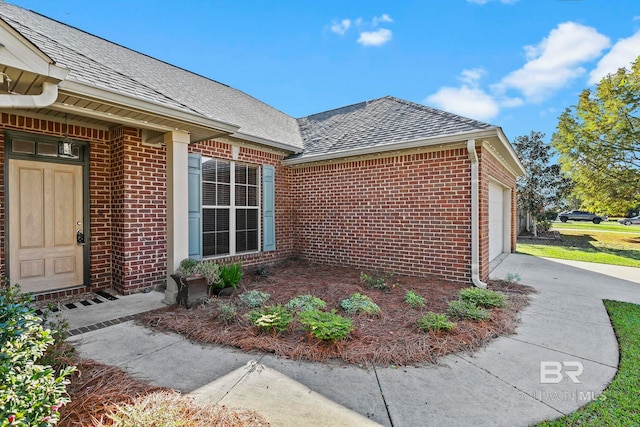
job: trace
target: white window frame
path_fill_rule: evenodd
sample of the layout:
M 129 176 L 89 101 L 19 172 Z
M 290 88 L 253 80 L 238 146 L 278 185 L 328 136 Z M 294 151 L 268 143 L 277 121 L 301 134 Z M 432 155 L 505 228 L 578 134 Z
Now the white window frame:
M 213 160 L 230 163 L 230 205 L 205 205 L 203 196 L 201 194 L 201 216 L 204 224 L 205 209 L 229 209 L 229 253 L 225 254 L 209 255 L 204 255 L 204 230 L 201 231 L 202 235 L 202 255 L 203 259 L 216 259 L 239 255 L 253 254 L 261 252 L 262 220 L 261 220 L 262 206 L 261 166 L 260 165 L 213 157 L 207 157 L 203 155 L 201 163 L 203 164 L 209 160 Z M 236 248 L 236 234 L 237 230 L 236 217 L 236 209 L 244 209 L 257 211 L 257 235 L 256 250 L 238 252 Z M 256 197 L 257 206 L 236 206 L 236 186 L 235 173 L 237 164 L 255 168 L 256 172 L 256 188 L 257 192 Z M 202 193 L 202 188 L 205 181 L 203 176 L 200 190 Z

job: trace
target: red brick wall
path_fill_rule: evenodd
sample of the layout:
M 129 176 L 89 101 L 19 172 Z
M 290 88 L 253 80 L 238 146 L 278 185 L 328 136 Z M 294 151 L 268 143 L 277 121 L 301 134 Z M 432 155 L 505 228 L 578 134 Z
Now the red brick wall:
M 479 187 L 480 219 L 480 258 L 481 268 L 480 275 L 482 280 L 487 280 L 489 275 L 489 234 L 488 205 L 489 183 L 490 179 L 494 179 L 504 185 L 511 188 L 511 250 L 515 252 L 517 235 L 517 224 L 516 217 L 517 213 L 516 204 L 516 177 L 503 166 L 491 153 L 488 149 L 482 148 L 477 148 L 479 160 L 479 177 L 480 183 Z
M 450 280 L 468 281 L 470 277 L 470 166 L 466 148 L 436 152 L 402 155 L 393 157 L 298 168 L 293 170 L 293 199 L 296 236 L 294 252 L 309 260 L 337 265 L 348 265 L 368 270 L 379 269 L 413 275 L 434 274 Z
M 222 258 L 226 261 L 236 261 L 241 260 L 245 266 L 257 265 L 289 257 L 293 254 L 293 233 L 291 183 L 292 176 L 291 169 L 281 165 L 282 155 L 265 152 L 241 146 L 237 162 L 258 165 L 272 165 L 275 169 L 275 212 L 276 234 L 276 250 L 262 253 L 241 255 Z M 206 157 L 228 160 L 232 160 L 231 145 L 220 141 L 207 141 L 196 144 L 189 145 L 189 153 L 199 153 Z M 259 241 L 262 242 L 262 235 Z
M 167 248 L 166 229 L 166 153 L 164 148 L 155 148 L 141 145 L 141 130 L 119 126 L 111 131 L 110 142 L 112 159 L 111 170 L 112 200 L 112 214 L 111 231 L 113 238 L 113 285 L 117 290 L 126 294 L 135 292 L 147 287 L 166 284 L 166 252 Z

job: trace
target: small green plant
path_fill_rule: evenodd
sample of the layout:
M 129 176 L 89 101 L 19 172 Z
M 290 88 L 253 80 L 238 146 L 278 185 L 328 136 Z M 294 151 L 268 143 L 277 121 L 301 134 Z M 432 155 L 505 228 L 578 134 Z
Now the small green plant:
M 253 290 L 242 293 L 239 298 L 243 303 L 245 305 L 249 308 L 258 308 L 263 306 L 269 298 L 270 294 L 256 290 Z
M 414 308 L 421 308 L 426 306 L 426 303 L 425 298 L 411 290 L 410 290 L 406 292 L 405 297 L 405 302 L 409 305 Z
M 372 301 L 368 296 L 358 293 L 354 293 L 348 298 L 341 301 L 340 305 L 347 313 L 352 314 L 360 313 L 370 315 L 376 315 L 380 314 L 380 310 L 379 306 Z
M 219 288 L 222 282 L 221 277 L 221 270 L 220 265 L 212 261 L 208 260 L 209 261 L 203 261 L 198 263 L 195 269 L 197 274 L 205 278 L 209 288 Z
M 456 323 L 450 321 L 446 314 L 442 314 L 438 313 L 429 312 L 417 319 L 417 324 L 419 328 L 426 332 L 434 332 L 436 333 L 442 331 L 448 332 L 454 329 L 456 325 Z
M 191 258 L 186 258 L 181 261 L 180 266 L 176 269 L 176 273 L 184 277 L 194 277 L 200 274 L 197 269 L 198 267 L 199 261 Z
M 521 282 L 521 277 L 519 274 L 515 273 L 508 273 L 505 278 L 505 282 L 506 281 L 510 283 L 517 283 Z
M 259 309 L 255 309 L 248 313 L 248 317 L 251 322 L 260 329 L 267 332 L 277 332 L 277 333 L 285 331 L 292 320 L 292 314 L 285 308 L 279 304 L 274 306 L 269 306 Z
M 286 308 L 291 311 L 300 312 L 311 310 L 322 309 L 326 307 L 326 302 L 321 299 L 309 294 L 297 296 L 289 301 L 286 305 Z
M 391 287 L 395 287 L 397 285 L 388 283 L 393 274 L 392 272 L 382 273 L 375 273 L 371 276 L 361 271 L 360 277 L 360 281 L 364 284 L 365 288 L 371 288 L 385 291 L 389 291 Z
M 222 287 L 232 287 L 235 289 L 243 276 L 242 266 L 241 262 L 236 262 L 238 263 L 234 263 L 223 265 L 220 270 L 220 275 L 222 282 Z
M 62 367 L 57 373 L 50 365 L 42 364 L 41 360 L 46 351 L 55 342 L 52 331 L 44 328 L 41 319 L 35 315 L 29 296 L 21 294 L 18 286 L 5 286 L 5 280 L 0 277 L 0 342 L 0 426 L 14 425 L 19 426 L 40 426 L 47 427 L 56 424 L 59 419 L 59 408 L 69 401 L 66 392 L 66 386 L 70 381 L 66 378 L 76 369 L 73 367 Z
M 222 302 L 218 302 L 218 317 L 224 321 L 224 322 L 229 324 L 235 322 L 237 314 L 237 310 L 236 306 L 230 303 Z
M 486 320 L 490 318 L 490 313 L 486 309 L 479 307 L 472 302 L 456 300 L 449 303 L 448 313 L 451 317 L 460 319 L 479 320 Z
M 317 338 L 321 340 L 340 340 L 346 337 L 353 329 L 353 324 L 351 319 L 343 317 L 337 314 L 335 309 L 330 312 L 326 312 L 316 309 L 302 311 L 299 314 L 299 320 L 304 329 L 308 331 Z
M 474 288 L 466 288 L 459 291 L 459 299 L 462 301 L 474 303 L 478 307 L 490 308 L 505 307 L 506 303 L 505 296 L 502 294 L 488 289 Z

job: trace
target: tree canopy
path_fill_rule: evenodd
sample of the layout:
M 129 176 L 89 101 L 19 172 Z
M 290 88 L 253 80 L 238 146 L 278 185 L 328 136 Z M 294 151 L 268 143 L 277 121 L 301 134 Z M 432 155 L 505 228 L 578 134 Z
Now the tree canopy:
M 559 159 L 562 170 L 575 181 L 574 195 L 582 200 L 584 207 L 592 210 L 614 214 L 622 214 L 640 204 L 640 56 L 629 69 L 622 68 L 602 79 L 594 89 L 585 89 L 579 97 L 578 104 L 565 110 L 560 117 L 552 142 L 560 154 Z
M 514 139 L 514 148 L 522 162 L 526 172 L 524 176 L 517 179 L 517 201 L 520 209 L 531 214 L 534 219 L 541 220 L 544 215 L 544 208 L 552 205 L 557 206 L 570 190 L 571 182 L 562 175 L 559 165 L 551 163 L 555 153 L 552 146 L 544 141 L 545 136 L 542 132 L 531 131 L 530 135 L 519 136 Z

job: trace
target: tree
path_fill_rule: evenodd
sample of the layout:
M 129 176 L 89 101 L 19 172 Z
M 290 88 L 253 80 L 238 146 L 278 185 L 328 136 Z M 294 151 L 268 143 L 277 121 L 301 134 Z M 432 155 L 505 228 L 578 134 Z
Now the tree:
M 567 194 L 571 186 L 571 182 L 562 175 L 559 165 L 551 163 L 555 153 L 551 145 L 543 141 L 545 135 L 541 132 L 531 131 L 530 135 L 519 136 L 514 139 L 514 147 L 523 165 L 526 172 L 525 176 L 517 178 L 517 200 L 520 210 L 530 215 L 533 220 L 534 234 L 536 234 L 536 222 L 543 220 L 545 208 L 551 205 L 558 205 Z
M 621 68 L 615 73 L 603 78 L 594 90 L 586 89 L 581 94 L 577 105 L 566 109 L 560 117 L 552 142 L 560 154 L 559 160 L 565 173 L 573 179 L 576 184 L 574 191 L 576 196 L 583 201 L 583 207 L 611 214 L 621 214 L 640 204 L 640 109 L 640 56 L 629 69 Z

